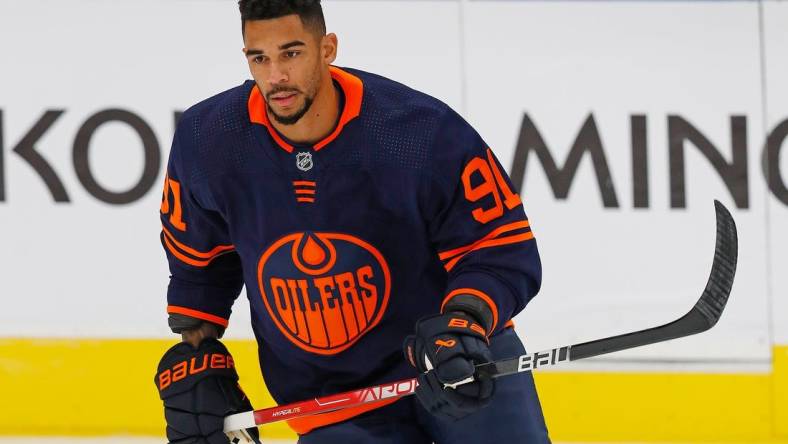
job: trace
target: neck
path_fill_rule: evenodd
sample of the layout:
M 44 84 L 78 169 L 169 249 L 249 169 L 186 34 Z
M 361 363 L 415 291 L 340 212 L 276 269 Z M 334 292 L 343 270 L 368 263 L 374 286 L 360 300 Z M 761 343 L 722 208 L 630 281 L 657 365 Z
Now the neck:
M 339 107 L 339 96 L 334 86 L 330 73 L 326 72 L 320 87 L 308 112 L 296 123 L 292 125 L 283 125 L 272 118 L 271 123 L 278 132 L 293 142 L 307 144 L 316 142 L 328 136 L 334 128 L 340 112 Z

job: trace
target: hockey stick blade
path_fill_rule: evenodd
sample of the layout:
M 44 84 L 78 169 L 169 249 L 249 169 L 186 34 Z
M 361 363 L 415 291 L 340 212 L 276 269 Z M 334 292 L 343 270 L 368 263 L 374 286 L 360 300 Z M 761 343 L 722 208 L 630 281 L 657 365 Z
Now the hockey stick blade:
M 570 360 L 582 359 L 604 354 L 692 335 L 708 330 L 717 323 L 726 305 L 732 287 L 736 269 L 738 252 L 738 242 L 736 226 L 731 214 L 723 204 L 715 200 L 716 222 L 716 239 L 715 252 L 710 274 L 705 288 L 701 296 L 693 308 L 681 318 L 665 325 L 636 332 L 571 346 Z
M 657 327 L 555 349 L 547 351 L 494 362 L 477 367 L 477 374 L 488 376 L 493 378 L 531 370 L 546 365 L 551 365 L 565 360 L 572 361 L 643 346 L 688 336 L 709 330 L 717 323 L 727 303 L 732 287 L 735 275 L 738 255 L 738 240 L 735 222 L 727 208 L 715 199 L 716 225 L 716 235 L 715 252 L 710 274 L 705 288 L 700 298 L 688 313 L 673 322 Z
M 736 225 L 730 213 L 723 204 L 715 200 L 716 222 L 716 238 L 715 253 L 711 271 L 707 284 L 699 300 L 687 314 L 673 322 L 654 328 L 574 345 L 556 348 L 546 351 L 527 354 L 477 366 L 476 376 L 494 378 L 533 370 L 567 361 L 577 360 L 665 341 L 695 334 L 711 329 L 720 318 L 727 303 L 734 279 L 737 264 L 738 246 Z M 378 401 L 408 396 L 414 393 L 418 384 L 417 377 L 385 384 L 289 404 L 231 415 L 225 418 L 224 428 L 226 432 L 249 428 L 269 423 L 340 410 Z

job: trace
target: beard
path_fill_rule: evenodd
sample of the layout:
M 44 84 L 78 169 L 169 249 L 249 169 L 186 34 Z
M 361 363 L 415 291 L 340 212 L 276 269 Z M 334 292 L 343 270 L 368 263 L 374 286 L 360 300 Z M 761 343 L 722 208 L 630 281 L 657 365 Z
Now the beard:
M 293 125 L 299 121 L 310 109 L 314 101 L 314 96 L 306 96 L 303 105 L 295 112 L 289 115 L 280 115 L 274 111 L 270 104 L 266 103 L 268 114 L 274 118 L 279 123 L 285 125 Z M 281 92 L 281 90 L 277 91 L 274 91 L 268 94 L 272 94 L 276 92 Z
M 276 87 L 272 90 L 266 93 L 266 104 L 269 115 L 273 117 L 277 122 L 283 125 L 294 125 L 308 112 L 312 105 L 319 90 L 321 77 L 319 65 L 316 65 L 311 75 L 306 83 L 306 93 L 299 88 L 284 86 Z M 270 105 L 270 98 L 272 95 L 281 92 L 293 92 L 301 94 L 305 97 L 304 102 L 300 108 L 292 114 L 286 115 L 282 115 L 275 112 Z
M 268 108 L 268 115 L 273 117 L 276 121 L 283 125 L 295 125 L 309 110 L 314 102 L 320 87 L 321 78 L 320 65 L 316 64 L 313 68 L 311 74 L 305 83 L 305 87 L 303 90 L 295 86 L 278 86 L 265 94 L 266 102 L 265 106 Z M 304 96 L 304 102 L 298 110 L 291 114 L 287 115 L 278 114 L 271 106 L 271 96 L 282 92 L 293 92 Z

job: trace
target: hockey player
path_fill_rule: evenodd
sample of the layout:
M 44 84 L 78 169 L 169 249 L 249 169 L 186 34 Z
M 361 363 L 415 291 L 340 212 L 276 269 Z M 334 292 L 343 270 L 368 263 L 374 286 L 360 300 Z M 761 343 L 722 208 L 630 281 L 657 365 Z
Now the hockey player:
M 550 442 L 530 373 L 493 380 L 474 377 L 474 365 L 525 353 L 510 321 L 540 289 L 541 269 L 537 248 L 519 197 L 495 156 L 471 126 L 441 101 L 380 76 L 332 65 L 337 55 L 337 35 L 327 33 L 319 0 L 240 0 L 244 50 L 253 79 L 187 109 L 177 127 L 169 159 L 161 209 L 162 239 L 171 271 L 168 295 L 169 326 L 184 339 L 162 357 L 156 379 L 165 408 L 168 437 L 172 443 L 224 443 L 222 417 L 252 408 L 239 387 L 231 354 L 219 340 L 229 321 L 232 304 L 246 284 L 262 374 L 276 402 L 287 403 L 420 375 L 417 397 L 386 401 L 290 421 L 301 443 L 545 443 Z

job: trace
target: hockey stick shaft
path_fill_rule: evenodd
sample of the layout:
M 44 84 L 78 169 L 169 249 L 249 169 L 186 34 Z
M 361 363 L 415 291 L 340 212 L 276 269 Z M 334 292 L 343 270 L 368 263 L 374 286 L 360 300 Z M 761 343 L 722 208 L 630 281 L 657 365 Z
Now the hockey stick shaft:
M 224 428 L 226 432 L 248 428 L 279 421 L 287 420 L 354 407 L 374 402 L 404 397 L 414 394 L 418 384 L 417 378 L 412 378 L 351 391 L 292 403 L 284 405 L 231 415 L 225 418 Z M 518 357 L 505 359 L 476 367 L 478 373 L 494 378 L 532 370 L 541 367 L 553 365 L 569 360 L 569 347 L 564 347 L 542 352 L 525 354 Z
M 365 404 L 413 395 L 418 385 L 417 377 L 365 388 L 283 405 L 231 415 L 225 418 L 224 430 L 228 432 L 276 422 L 360 406 Z M 571 346 L 566 346 L 545 351 L 527 354 L 477 366 L 477 375 L 494 378 L 525 372 L 571 360 L 570 354 Z
M 719 202 L 715 200 L 716 222 L 716 235 L 715 254 L 708 282 L 699 300 L 689 312 L 677 320 L 661 326 L 616 336 L 519 356 L 476 366 L 476 376 L 495 378 L 534 370 L 538 368 L 619 351 L 691 335 L 710 329 L 717 323 L 726 305 L 732 286 L 737 264 L 738 246 L 736 225 L 728 210 Z M 287 420 L 359 406 L 368 403 L 412 395 L 418 385 L 417 379 L 413 378 L 366 388 L 265 409 L 231 415 L 225 418 L 224 431 L 239 430 L 278 421 Z

